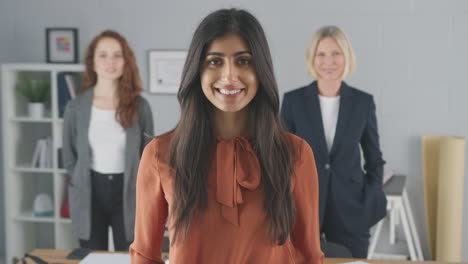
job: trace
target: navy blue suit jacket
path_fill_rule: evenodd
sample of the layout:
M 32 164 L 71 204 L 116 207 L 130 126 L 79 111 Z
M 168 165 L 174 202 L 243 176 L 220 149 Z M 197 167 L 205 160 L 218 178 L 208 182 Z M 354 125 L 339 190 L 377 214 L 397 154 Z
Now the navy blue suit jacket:
M 384 161 L 380 149 L 374 100 L 371 95 L 351 87 L 343 81 L 340 90 L 340 104 L 336 132 L 330 153 L 328 152 L 324 133 L 317 83 L 313 82 L 309 85 L 289 92 L 284 95 L 281 111 L 281 115 L 285 124 L 289 131 L 306 140 L 314 151 L 319 179 L 320 223 L 322 227 L 326 207 L 327 199 L 332 198 L 335 204 L 334 215 L 338 215 L 346 230 L 352 233 L 366 231 L 386 215 L 386 205 L 387 201 L 382 186 Z M 361 149 L 364 156 L 364 169 L 361 165 Z

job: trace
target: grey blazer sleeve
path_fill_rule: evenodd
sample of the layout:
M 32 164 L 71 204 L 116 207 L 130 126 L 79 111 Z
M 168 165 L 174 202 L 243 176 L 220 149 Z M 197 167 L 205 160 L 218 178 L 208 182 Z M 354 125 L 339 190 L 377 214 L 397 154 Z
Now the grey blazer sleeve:
M 76 107 L 74 102 L 72 100 L 67 104 L 64 115 L 63 134 L 63 140 L 62 155 L 64 167 L 67 171 L 70 176 L 72 173 L 76 164 L 77 159 L 76 136 L 77 138 L 76 125 L 77 122 L 76 117 Z
M 140 147 L 140 155 L 141 155 L 145 146 L 153 139 L 154 135 L 154 128 L 152 111 L 150 106 L 148 102 L 145 98 L 141 97 L 141 104 L 139 116 L 141 130 L 142 132 L 142 138 L 141 142 L 142 144 Z

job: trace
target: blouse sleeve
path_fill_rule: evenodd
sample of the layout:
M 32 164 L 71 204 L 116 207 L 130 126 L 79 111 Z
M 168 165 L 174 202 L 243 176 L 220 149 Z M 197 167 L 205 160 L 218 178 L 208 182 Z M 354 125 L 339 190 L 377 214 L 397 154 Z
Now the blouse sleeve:
M 158 168 L 157 149 L 158 138 L 148 144 L 143 153 L 140 163 L 137 177 L 136 196 L 135 236 L 134 241 L 130 247 L 131 264 L 145 264 L 164 263 L 161 256 L 162 247 L 165 227 L 168 211 L 168 207 L 162 187 Z
M 297 158 L 299 161 L 295 163 L 295 182 L 293 192 L 293 197 L 295 202 L 296 214 L 295 226 L 291 235 L 291 240 L 296 250 L 299 255 L 297 259 L 304 261 L 299 263 L 311 263 L 324 264 L 324 255 L 321 250 L 320 246 L 319 215 L 319 198 L 318 177 L 313 152 L 309 145 L 303 140 L 301 140 L 300 149 L 300 154 Z

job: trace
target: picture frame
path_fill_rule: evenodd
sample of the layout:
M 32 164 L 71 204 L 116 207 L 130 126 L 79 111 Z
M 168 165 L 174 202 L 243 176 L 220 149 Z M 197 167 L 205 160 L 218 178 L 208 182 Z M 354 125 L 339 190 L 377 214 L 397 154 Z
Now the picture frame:
M 47 63 L 78 63 L 78 29 L 74 28 L 46 28 L 46 59 Z
M 187 51 L 183 50 L 150 50 L 149 53 L 149 92 L 153 93 L 168 94 L 177 94 L 180 85 L 182 72 L 187 55 Z

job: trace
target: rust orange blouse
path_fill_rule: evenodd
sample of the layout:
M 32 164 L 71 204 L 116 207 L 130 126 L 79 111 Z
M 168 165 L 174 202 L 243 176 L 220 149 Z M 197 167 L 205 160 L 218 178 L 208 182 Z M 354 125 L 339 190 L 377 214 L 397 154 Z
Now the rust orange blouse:
M 272 243 L 266 229 L 267 225 L 266 216 L 263 210 L 263 190 L 259 162 L 249 142 L 244 137 L 236 137 L 229 140 L 218 140 L 215 155 L 216 159 L 211 166 L 208 179 L 208 204 L 201 220 L 193 222 L 185 239 L 179 239 L 170 249 L 170 264 L 189 263 L 217 264 L 260 263 L 302 263 L 323 264 L 323 255 L 320 246 L 318 207 L 318 179 L 312 150 L 304 140 L 290 134 L 295 153 L 294 170 L 291 187 L 296 209 L 296 220 L 294 229 L 286 243 L 280 246 Z M 161 250 L 166 219 L 170 227 L 173 220 L 169 213 L 173 199 L 173 179 L 174 171 L 167 163 L 171 134 L 153 139 L 145 148 L 139 168 L 137 183 L 135 239 L 130 248 L 132 264 L 164 263 L 161 257 Z M 170 228 L 169 239 L 174 235 Z

